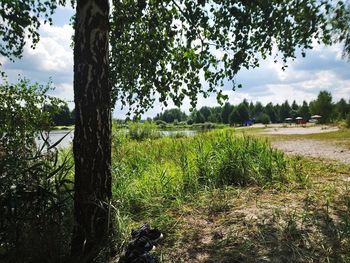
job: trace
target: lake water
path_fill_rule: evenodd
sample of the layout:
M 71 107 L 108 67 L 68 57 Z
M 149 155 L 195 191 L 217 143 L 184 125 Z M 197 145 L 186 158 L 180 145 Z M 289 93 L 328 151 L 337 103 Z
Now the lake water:
M 63 138 L 66 134 L 67 135 L 59 144 L 57 147 L 60 148 L 66 148 L 72 145 L 73 140 L 74 136 L 74 130 L 53 130 L 52 132 L 51 130 L 49 137 L 49 141 L 51 145 Z M 162 130 L 158 132 L 160 132 L 161 136 L 174 136 L 179 135 L 190 136 L 194 136 L 199 131 L 195 130 Z M 41 138 L 36 138 L 38 139 L 36 141 L 40 148 L 43 142 Z
M 74 130 L 52 130 L 49 135 L 49 139 L 50 145 L 52 145 L 63 138 L 64 136 L 64 138 L 57 146 L 57 148 L 66 148 L 70 146 L 72 144 L 74 136 Z M 36 142 L 40 148 L 41 144 L 42 146 L 43 141 L 39 136 L 36 140 Z
M 189 136 L 193 136 L 199 132 L 196 130 L 161 130 L 160 132 L 161 136 L 173 136 L 180 135 Z

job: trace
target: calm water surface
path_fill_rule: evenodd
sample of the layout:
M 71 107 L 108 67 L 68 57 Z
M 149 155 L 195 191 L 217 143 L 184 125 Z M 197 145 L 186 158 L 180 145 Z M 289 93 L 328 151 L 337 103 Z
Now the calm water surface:
M 74 136 L 74 130 L 52 130 L 49 135 L 49 139 L 50 145 L 51 145 L 62 139 L 64 137 L 64 138 L 57 146 L 57 148 L 66 148 L 72 145 L 73 140 Z M 37 137 L 36 141 L 39 147 L 42 145 L 43 141 L 41 137 Z M 63 136 L 67 135 L 66 137 Z
M 74 130 L 53 130 L 52 132 L 51 130 L 49 137 L 49 141 L 51 145 L 55 143 L 61 139 L 66 135 L 68 135 L 58 144 L 57 148 L 66 148 L 73 145 L 72 144 L 74 136 Z M 161 136 L 175 136 L 179 134 L 186 136 L 194 136 L 199 131 L 195 130 L 162 130 L 158 132 L 160 132 Z M 39 146 L 44 142 L 42 140 L 39 136 L 36 141 Z

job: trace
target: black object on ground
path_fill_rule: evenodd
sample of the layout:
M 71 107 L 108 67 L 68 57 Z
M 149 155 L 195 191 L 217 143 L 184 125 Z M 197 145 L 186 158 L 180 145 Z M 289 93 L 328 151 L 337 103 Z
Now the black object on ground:
M 119 263 L 156 263 L 156 259 L 149 253 L 152 249 L 154 249 L 157 243 L 163 236 L 161 232 L 156 228 L 152 229 L 148 224 L 143 224 L 140 228 L 132 230 L 131 235 L 131 239 L 126 249 L 126 251 L 119 261 Z

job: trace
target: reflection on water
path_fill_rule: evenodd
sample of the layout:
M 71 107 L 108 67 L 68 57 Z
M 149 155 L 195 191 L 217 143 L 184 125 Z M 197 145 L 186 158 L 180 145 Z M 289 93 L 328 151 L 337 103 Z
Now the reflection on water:
M 193 136 L 197 133 L 199 132 L 196 130 L 162 130 L 160 131 L 159 131 L 162 137 L 163 136 L 174 136 L 178 135 L 189 136 Z
M 57 148 L 65 148 L 69 147 L 72 143 L 74 135 L 74 131 L 72 130 L 54 130 L 49 133 L 49 141 L 50 145 L 52 145 L 56 143 L 58 141 L 62 139 L 62 140 L 57 146 Z M 36 140 L 37 145 L 40 147 L 42 146 L 43 142 L 42 138 L 39 136 Z M 68 135 L 64 138 L 62 138 L 66 135 Z
M 61 139 L 68 133 L 69 133 L 57 146 L 57 148 L 66 148 L 72 145 L 73 140 L 74 136 L 74 130 L 52 130 L 49 135 L 49 139 L 50 145 L 54 144 L 55 143 Z M 162 130 L 158 132 L 160 132 L 161 136 L 174 136 L 178 135 L 189 136 L 194 136 L 199 131 L 195 130 Z M 36 141 L 36 142 L 39 147 L 42 145 L 43 141 L 39 136 Z

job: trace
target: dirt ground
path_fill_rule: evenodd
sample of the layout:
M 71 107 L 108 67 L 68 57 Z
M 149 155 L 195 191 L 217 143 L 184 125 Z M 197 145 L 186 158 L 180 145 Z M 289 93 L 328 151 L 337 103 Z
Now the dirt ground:
M 281 150 L 287 154 L 300 155 L 319 158 L 324 158 L 333 160 L 341 162 L 346 164 L 350 164 L 350 150 L 346 148 L 331 142 L 325 141 L 313 140 L 301 139 L 299 140 L 292 140 L 276 141 L 272 142 L 272 146 Z
M 274 128 L 268 128 L 264 130 L 264 134 L 268 134 L 272 135 L 276 134 L 277 135 L 297 135 L 312 134 L 321 133 L 334 132 L 340 130 L 336 127 L 319 126 L 315 127 L 298 127 L 282 128 L 278 127 Z

